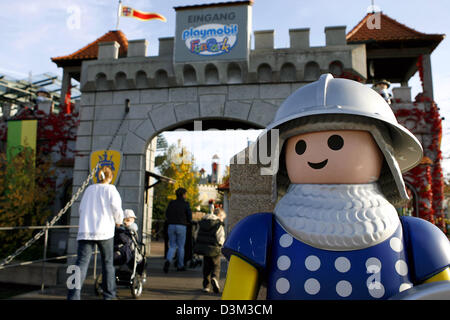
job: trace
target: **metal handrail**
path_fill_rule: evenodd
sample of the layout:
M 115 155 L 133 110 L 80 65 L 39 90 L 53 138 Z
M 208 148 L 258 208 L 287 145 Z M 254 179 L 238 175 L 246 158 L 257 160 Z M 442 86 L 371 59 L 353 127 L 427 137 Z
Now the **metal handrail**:
M 78 228 L 78 225 L 51 225 L 47 222 L 46 226 L 26 226 L 4 227 L 0 227 L 0 231 L 26 230 L 45 229 L 44 244 L 43 259 L 33 260 L 10 265 L 4 265 L 0 266 L 0 270 L 8 268 L 30 265 L 36 263 L 42 262 L 41 290 L 42 293 L 44 290 L 45 284 L 44 280 L 45 276 L 45 262 L 55 260 L 60 260 L 68 258 L 76 257 L 78 254 L 60 256 L 49 258 L 47 258 L 48 234 L 48 229 Z M 94 254 L 94 271 L 93 278 L 96 279 L 97 257 L 98 251 L 96 245 L 94 252 L 91 253 Z
M 31 230 L 38 229 L 49 229 L 68 228 L 75 228 L 79 226 L 77 225 L 58 225 L 56 226 L 25 226 L 7 227 L 0 227 L 0 231 L 4 231 L 19 230 L 27 229 Z
M 71 255 L 68 255 L 55 257 L 43 259 L 28 261 L 23 262 L 15 264 L 7 265 L 4 266 L 0 268 L 0 270 L 9 268 L 23 266 L 30 265 L 36 263 L 49 261 L 56 260 L 60 260 L 78 256 L 75 254 Z M 95 252 L 94 252 L 92 253 L 97 253 Z

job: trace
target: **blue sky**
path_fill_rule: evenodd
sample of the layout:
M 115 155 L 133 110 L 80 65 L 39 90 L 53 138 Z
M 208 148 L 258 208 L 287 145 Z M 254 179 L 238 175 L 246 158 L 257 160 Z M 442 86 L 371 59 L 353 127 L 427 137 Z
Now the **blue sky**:
M 49 58 L 71 53 L 93 41 L 108 31 L 115 30 L 118 0 L 16 0 L 18 1 L 0 1 L 0 34 L 2 41 L 0 53 L 0 74 L 4 73 L 19 78 L 27 78 L 30 71 L 35 75 L 47 72 L 51 72 L 61 76 L 62 72 Z M 253 30 L 275 29 L 275 48 L 289 47 L 288 29 L 310 27 L 311 37 L 310 41 L 312 46 L 321 46 L 325 44 L 324 26 L 347 25 L 347 33 L 359 22 L 366 13 L 371 0 L 276 0 L 255 0 L 253 7 Z M 122 5 L 127 5 L 139 10 L 162 13 L 167 19 L 167 23 L 156 21 L 144 22 L 128 18 L 120 18 L 120 28 L 130 40 L 146 38 L 149 42 L 148 55 L 158 55 L 158 38 L 173 36 L 175 31 L 175 12 L 172 7 L 195 4 L 220 2 L 222 1 L 174 0 L 124 0 Z M 386 14 L 400 22 L 421 32 L 450 34 L 450 24 L 448 16 L 448 0 L 396 0 L 375 0 L 375 4 Z M 441 114 L 447 119 L 444 123 L 444 136 L 442 147 L 445 156 L 450 157 L 450 65 L 448 61 L 450 54 L 450 45 L 447 37 L 437 48 L 432 55 L 432 63 L 435 99 L 441 109 Z M 224 163 L 234 151 L 233 146 L 227 146 L 227 152 L 221 151 L 231 137 L 224 139 L 208 133 L 209 138 L 202 135 L 202 151 L 208 145 L 220 150 L 209 149 L 198 154 L 193 150 L 200 167 L 209 165 L 212 155 L 218 153 Z M 413 87 L 413 97 L 419 92 L 420 86 L 417 74 L 408 84 Z M 246 145 L 247 135 L 241 135 L 242 144 L 234 138 L 236 149 Z M 444 160 L 445 171 L 450 172 L 450 160 Z M 185 145 L 189 148 L 196 143 L 186 139 Z M 178 137 L 168 137 L 170 142 L 175 142 Z M 252 140 L 256 133 L 247 133 Z

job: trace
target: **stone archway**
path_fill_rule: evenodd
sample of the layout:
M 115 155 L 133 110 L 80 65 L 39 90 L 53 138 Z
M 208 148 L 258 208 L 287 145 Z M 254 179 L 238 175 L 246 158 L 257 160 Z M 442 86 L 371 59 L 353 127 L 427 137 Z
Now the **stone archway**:
M 250 127 L 264 128 L 273 118 L 281 102 L 300 86 L 297 82 L 283 84 L 244 84 L 209 86 L 198 86 L 167 88 L 83 92 L 80 105 L 80 123 L 77 134 L 73 187 L 75 192 L 89 174 L 89 156 L 92 151 L 106 148 L 113 138 L 111 149 L 123 151 L 123 163 L 120 175 L 116 185 L 121 194 L 124 208 L 133 209 L 137 215 L 141 232 L 151 232 L 143 230 L 144 210 L 144 196 L 146 157 L 149 142 L 159 133 L 191 123 L 195 120 L 222 121 L 245 123 Z M 72 207 L 70 222 L 73 226 L 78 224 L 78 210 L 80 199 Z M 71 230 L 68 253 L 76 252 L 76 230 Z M 125 113 L 125 100 L 130 102 L 130 111 Z M 125 118 L 117 136 L 113 137 L 124 117 Z

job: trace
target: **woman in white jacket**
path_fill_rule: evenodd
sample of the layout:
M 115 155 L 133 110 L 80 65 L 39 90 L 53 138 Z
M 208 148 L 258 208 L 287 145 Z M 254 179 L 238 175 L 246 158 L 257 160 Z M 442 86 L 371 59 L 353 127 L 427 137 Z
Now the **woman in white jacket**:
M 120 195 L 115 186 L 110 184 L 113 177 L 112 170 L 105 166 L 99 170 L 99 183 L 89 186 L 85 191 L 82 198 L 79 209 L 79 227 L 77 239 L 78 244 L 76 265 L 79 269 L 80 279 L 78 288 L 69 289 L 68 296 L 68 300 L 80 300 L 80 295 L 81 287 L 85 279 L 91 256 L 94 250 L 96 243 L 100 251 L 102 263 L 102 277 L 103 295 L 104 299 L 112 299 L 116 297 L 115 271 L 113 264 L 113 255 L 114 235 L 115 225 L 121 225 L 123 218 L 122 201 Z

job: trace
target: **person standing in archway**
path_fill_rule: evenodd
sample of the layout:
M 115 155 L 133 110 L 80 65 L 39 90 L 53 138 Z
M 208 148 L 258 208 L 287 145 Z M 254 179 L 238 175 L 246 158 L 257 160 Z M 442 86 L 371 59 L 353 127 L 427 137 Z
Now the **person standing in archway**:
M 122 201 L 119 193 L 114 185 L 110 184 L 113 178 L 112 170 L 106 166 L 100 169 L 99 174 L 99 183 L 91 185 L 85 190 L 80 204 L 79 213 L 79 227 L 77 239 L 78 244 L 76 266 L 78 266 L 80 273 L 80 284 L 82 285 L 86 276 L 91 256 L 97 244 L 100 251 L 102 263 L 103 289 L 103 296 L 105 300 L 110 300 L 116 298 L 115 268 L 114 270 L 113 257 L 114 235 L 115 226 L 120 226 L 124 216 L 122 206 Z M 67 299 L 70 300 L 80 300 L 81 287 L 69 289 Z
M 185 271 L 184 260 L 185 246 L 187 226 L 191 224 L 192 220 L 192 214 L 189 203 L 186 200 L 187 190 L 183 188 L 178 188 L 176 191 L 176 200 L 172 200 L 169 204 L 166 211 L 166 223 L 168 227 L 169 247 L 163 269 L 166 274 L 169 269 L 170 263 L 174 258 L 176 250 L 178 249 L 177 264 L 177 271 Z

